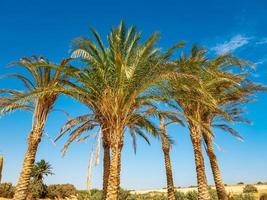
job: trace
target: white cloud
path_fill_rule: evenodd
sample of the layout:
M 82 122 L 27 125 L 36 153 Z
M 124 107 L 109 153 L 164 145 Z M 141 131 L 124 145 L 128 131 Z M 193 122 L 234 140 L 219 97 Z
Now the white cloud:
M 217 52 L 215 53 L 220 55 L 223 54 L 230 53 L 243 46 L 249 43 L 251 37 L 246 37 L 238 34 L 230 39 L 230 40 L 220 44 L 218 44 L 214 47 L 211 49 Z

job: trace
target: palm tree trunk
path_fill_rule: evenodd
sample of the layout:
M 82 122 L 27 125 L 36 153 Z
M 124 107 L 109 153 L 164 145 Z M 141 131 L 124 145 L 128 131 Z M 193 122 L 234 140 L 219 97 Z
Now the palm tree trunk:
M 24 158 L 23 165 L 20 175 L 18 183 L 16 187 L 16 188 L 13 200 L 26 200 L 28 191 L 28 188 L 30 181 L 32 170 L 34 166 L 36 153 L 38 148 L 38 146 L 41 140 L 41 138 L 43 131 L 42 127 L 41 129 L 33 129 L 30 134 L 28 140 L 28 148 Z
M 118 200 L 119 198 L 120 181 L 121 163 L 121 155 L 123 143 L 121 142 L 115 142 L 115 144 L 112 144 L 111 147 L 112 156 L 111 159 L 109 175 L 108 180 L 107 193 L 106 200 Z M 120 141 L 122 141 L 121 139 Z
M 110 170 L 110 146 L 103 141 L 104 156 L 103 161 L 104 159 L 103 164 L 103 191 L 102 200 L 105 200 L 106 199 L 107 191 L 108 182 Z
M 195 159 L 196 169 L 197 176 L 198 190 L 198 200 L 209 200 L 210 198 L 205 170 L 204 158 L 203 157 L 202 148 L 201 141 L 202 143 L 201 128 L 197 125 L 192 124 L 194 123 L 190 123 L 189 127 L 190 131 L 190 135 L 193 147 Z
M 206 132 L 202 135 L 204 135 L 204 138 L 207 148 L 206 150 L 209 158 L 212 171 L 215 184 L 218 197 L 219 200 L 228 200 L 227 192 L 226 191 L 221 175 L 219 167 L 217 161 L 215 153 L 213 147 L 212 139 Z
M 4 156 L 0 155 L 0 182 L 1 184 L 2 177 L 3 163 L 3 157 Z
M 165 165 L 167 182 L 167 194 L 168 200 L 174 200 L 176 199 L 175 196 L 174 186 L 173 179 L 171 163 L 170 158 L 170 145 L 167 138 L 166 128 L 164 122 L 164 120 L 161 116 L 160 118 L 160 129 L 162 145 L 162 149 L 164 154 Z
M 31 175 L 33 167 L 34 167 L 36 154 L 38 149 L 38 146 L 41 140 L 42 134 L 43 136 L 43 131 L 47 118 L 48 114 L 51 109 L 53 104 L 54 104 L 55 98 L 54 99 L 50 99 L 42 98 L 43 99 L 38 99 L 36 103 L 34 115 L 34 122 L 32 130 L 29 135 L 28 140 L 28 148 L 25 155 L 22 168 L 20 174 L 19 180 L 17 185 L 16 188 L 13 200 L 26 200 L 28 191 L 28 187 L 30 182 Z

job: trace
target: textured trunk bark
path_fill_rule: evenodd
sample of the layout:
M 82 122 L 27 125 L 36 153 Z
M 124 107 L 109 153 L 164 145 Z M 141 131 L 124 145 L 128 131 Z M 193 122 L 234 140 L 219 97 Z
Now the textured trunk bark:
M 165 165 L 167 182 L 167 194 L 168 200 L 174 200 L 176 199 L 175 196 L 174 186 L 173 179 L 171 163 L 170 158 L 170 145 L 167 138 L 166 128 L 164 124 L 164 120 L 161 116 L 160 118 L 160 129 L 162 145 L 162 149 L 164 154 Z
M 102 200 L 105 200 L 106 199 L 107 191 L 108 182 L 110 170 L 110 146 L 106 144 L 105 145 L 103 141 L 104 156 L 103 161 L 103 191 Z
M 23 165 L 20 175 L 18 183 L 16 187 L 16 188 L 13 200 L 26 200 L 28 191 L 28 188 L 30 181 L 32 170 L 34 166 L 36 153 L 38 148 L 38 146 L 41 140 L 42 134 L 42 128 L 40 129 L 33 129 L 30 134 L 28 140 L 28 148 L 24 158 Z
M 0 155 L 0 182 L 1 184 L 2 177 L 3 163 L 3 157 L 4 156 Z
M 217 161 L 216 156 L 214 152 L 213 146 L 212 139 L 207 133 L 204 133 L 204 138 L 207 148 L 207 153 L 209 158 L 212 171 L 215 184 L 218 197 L 219 200 L 227 200 L 229 199 L 226 191 L 225 188 L 221 175 L 219 167 Z
M 195 158 L 196 170 L 197 175 L 198 191 L 198 200 L 210 200 L 210 198 L 205 170 L 204 157 L 203 159 L 201 140 L 202 142 L 201 132 L 201 128 L 197 125 L 193 125 L 195 124 L 191 123 L 189 129 L 190 127 L 190 135 L 193 146 L 194 154 Z
M 109 176 L 108 180 L 107 193 L 106 200 L 118 200 L 119 198 L 120 181 L 121 163 L 121 157 L 122 145 L 123 147 L 122 142 L 117 142 L 117 143 L 112 145 L 111 147 L 112 155 L 110 167 Z
M 56 99 L 56 96 L 50 96 L 52 97 L 48 99 L 46 98 L 38 99 L 36 105 L 34 115 L 34 122 L 33 127 L 29 135 L 28 140 L 28 148 L 25 155 L 22 168 L 20 174 L 19 180 L 17 185 L 16 188 L 13 200 L 26 200 L 28 191 L 28 188 L 30 181 L 32 170 L 34 166 L 36 153 L 37 153 L 39 143 L 40 143 L 43 132 L 44 126 L 46 122 L 48 114 L 52 107 Z

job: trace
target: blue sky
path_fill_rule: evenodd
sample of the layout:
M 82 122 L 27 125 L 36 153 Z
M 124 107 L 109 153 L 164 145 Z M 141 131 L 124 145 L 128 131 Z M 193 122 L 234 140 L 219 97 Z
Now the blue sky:
M 15 68 L 7 68 L 7 64 L 22 57 L 41 54 L 55 62 L 69 55 L 71 40 L 82 35 L 88 37 L 89 27 L 95 27 L 104 38 L 111 27 L 116 25 L 123 19 L 128 25 L 135 24 L 145 37 L 155 31 L 161 32 L 161 36 L 158 46 L 165 48 L 178 41 L 183 40 L 187 41 L 187 50 L 193 42 L 199 44 L 210 50 L 211 55 L 229 52 L 250 60 L 257 65 L 257 69 L 252 78 L 258 82 L 267 83 L 267 71 L 265 67 L 267 63 L 267 3 L 263 0 L 254 1 L 238 0 L 219 0 L 199 1 L 195 0 L 135 1 L 110 1 L 106 0 L 94 1 L 84 0 L 68 1 L 50 0 L 42 1 L 24 0 L 18 1 L 10 0 L 1 2 L 0 11 L 0 75 L 19 71 Z M 247 106 L 248 113 L 246 116 L 253 121 L 253 125 L 236 124 L 234 127 L 241 133 L 245 140 L 241 142 L 227 134 L 216 130 L 216 143 L 220 148 L 216 149 L 224 180 L 227 183 L 267 181 L 267 159 L 266 148 L 267 136 L 266 125 L 267 113 L 267 94 L 259 94 L 257 102 Z M 151 138 L 151 147 L 139 138 L 138 148 L 135 156 L 128 136 L 123 151 L 121 184 L 123 188 L 133 189 L 160 188 L 165 187 L 165 182 L 163 157 L 158 140 Z M 46 135 L 44 136 L 38 152 L 37 160 L 44 159 L 50 162 L 54 169 L 55 175 L 45 179 L 47 183 L 72 183 L 79 188 L 85 188 L 89 152 L 92 148 L 92 141 L 72 145 L 63 159 L 60 151 L 66 138 L 60 141 L 54 146 Z M 27 135 L 31 127 L 31 114 L 21 111 L 0 118 L 0 153 L 5 156 L 4 181 L 16 183 L 26 147 Z M 169 133 L 176 142 L 171 154 L 175 183 L 178 186 L 196 185 L 195 169 L 192 149 L 186 128 L 173 125 L 168 128 Z M 66 119 L 63 114 L 54 112 L 49 116 L 46 131 L 53 139 Z M 87 112 L 86 108 L 67 98 L 61 97 L 55 107 L 64 108 L 74 116 Z M 101 187 L 102 177 L 102 169 L 101 165 L 93 169 L 93 187 Z M 0 88 L 8 87 L 21 88 L 15 80 L 0 80 Z M 213 184 L 209 163 L 206 162 L 207 172 L 209 183 Z

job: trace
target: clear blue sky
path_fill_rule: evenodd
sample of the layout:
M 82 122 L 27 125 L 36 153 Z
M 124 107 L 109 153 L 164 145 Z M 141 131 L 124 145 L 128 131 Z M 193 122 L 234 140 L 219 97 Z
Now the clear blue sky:
M 41 54 L 53 61 L 58 62 L 61 58 L 69 56 L 70 43 L 73 38 L 83 35 L 88 36 L 90 26 L 95 27 L 104 38 L 111 27 L 116 25 L 123 19 L 128 25 L 135 24 L 145 37 L 155 31 L 161 32 L 160 47 L 165 48 L 178 41 L 185 40 L 188 44 L 197 43 L 209 49 L 213 55 L 230 51 L 237 55 L 252 61 L 257 64 L 257 71 L 252 78 L 256 81 L 267 83 L 267 19 L 267 3 L 263 0 L 254 1 L 238 0 L 216 0 L 202 1 L 194 0 L 137 1 L 103 1 L 76 0 L 72 1 L 64 0 L 42 0 L 38 1 L 28 0 L 2 0 L 0 7 L 0 75 L 18 71 L 18 69 L 11 69 L 6 67 L 7 64 L 22 57 Z M 216 130 L 216 142 L 223 150 L 216 149 L 224 180 L 227 183 L 267 181 L 267 156 L 266 152 L 267 134 L 266 128 L 267 110 L 267 94 L 260 94 L 257 102 L 247 106 L 248 112 L 247 116 L 255 123 L 251 126 L 247 125 L 235 125 L 246 141 L 241 142 L 227 134 Z M 123 151 L 121 183 L 122 187 L 130 189 L 160 188 L 165 187 L 165 182 L 163 156 L 158 141 L 151 138 L 152 145 L 148 146 L 139 138 L 138 143 L 138 150 L 135 156 L 128 137 Z M 60 151 L 65 140 L 60 141 L 56 146 L 52 145 L 48 137 L 44 136 L 38 152 L 37 160 L 44 159 L 50 162 L 54 169 L 55 175 L 46 179 L 46 183 L 73 183 L 79 188 L 85 188 L 87 171 L 88 155 L 91 148 L 91 142 L 72 145 L 66 157 L 62 158 Z M 21 111 L 9 115 L 0 119 L 0 153 L 5 156 L 4 181 L 16 183 L 26 147 L 27 135 L 31 127 L 31 114 Z M 175 139 L 176 143 L 172 150 L 171 156 L 174 173 L 175 184 L 179 186 L 196 185 L 194 160 L 187 129 L 172 125 L 168 130 L 170 135 Z M 63 114 L 53 112 L 49 117 L 46 131 L 53 139 L 65 120 Z M 77 103 L 62 97 L 57 103 L 56 108 L 66 108 L 73 116 L 87 112 L 86 109 Z M 102 165 L 93 169 L 93 187 L 101 187 L 102 177 Z M 0 87 L 11 87 L 20 88 L 15 80 L 5 81 L 1 80 Z M 213 184 L 209 164 L 206 162 L 209 183 Z

